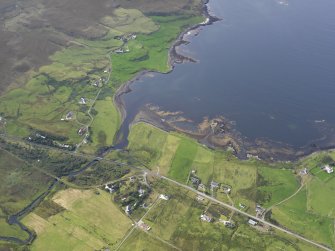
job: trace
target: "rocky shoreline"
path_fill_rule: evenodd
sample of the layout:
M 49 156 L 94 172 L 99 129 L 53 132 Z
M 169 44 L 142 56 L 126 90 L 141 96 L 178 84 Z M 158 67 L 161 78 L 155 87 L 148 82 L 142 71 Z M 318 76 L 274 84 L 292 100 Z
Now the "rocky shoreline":
M 129 124 L 123 126 L 129 127 L 133 124 L 139 122 L 145 122 L 166 131 L 176 131 L 187 135 L 198 140 L 200 143 L 212 148 L 218 148 L 231 149 L 239 159 L 256 158 L 272 161 L 294 161 L 303 157 L 319 151 L 335 149 L 335 136 L 332 136 L 330 129 L 324 129 L 326 137 L 301 147 L 294 147 L 286 144 L 265 139 L 249 140 L 236 130 L 234 125 L 228 120 L 222 117 L 208 119 L 208 125 L 204 127 L 201 132 L 198 128 L 204 125 L 205 121 L 198 124 L 185 118 L 179 114 L 174 114 L 177 116 L 160 116 L 165 112 L 150 109 L 150 106 L 142 109 L 133 121 L 128 121 Z M 181 46 L 190 43 L 185 38 L 190 32 L 197 31 L 200 27 L 212 24 L 220 19 L 210 14 L 208 7 L 208 0 L 203 7 L 203 15 L 206 19 L 205 22 L 195 25 L 182 32 L 170 48 L 168 63 L 171 69 L 167 74 L 174 70 L 176 64 L 188 62 L 196 62 L 196 60 L 178 53 L 177 49 Z M 114 97 L 114 101 L 121 115 L 121 120 L 124 124 L 127 113 L 122 96 L 131 91 L 131 84 L 135 81 L 139 80 L 147 74 L 156 72 L 146 70 L 138 73 L 134 78 L 121 86 L 117 91 Z M 217 133 L 209 124 L 214 122 L 220 125 L 224 124 L 224 133 Z M 127 137 L 121 132 L 117 133 L 123 137 Z
M 180 34 L 171 47 L 168 53 L 169 57 L 168 59 L 168 63 L 170 67 L 170 70 L 163 74 L 168 74 L 174 70 L 176 64 L 187 62 L 195 62 L 195 60 L 191 58 L 178 54 L 176 49 L 181 45 L 189 43 L 183 37 L 189 32 L 197 29 L 204 26 L 210 25 L 217 21 L 222 20 L 210 14 L 208 8 L 207 3 L 208 5 L 209 0 L 205 0 L 202 10 L 203 15 L 206 19 L 206 22 L 200 23 L 188 28 Z M 156 73 L 155 71 L 143 70 L 137 74 L 134 78 L 121 85 L 117 90 L 114 96 L 114 102 L 121 115 L 121 122 L 123 123 L 127 114 L 125 107 L 124 101 L 122 100 L 122 96 L 130 92 L 131 90 L 130 85 L 136 81 L 140 79 L 147 74 L 152 73 Z

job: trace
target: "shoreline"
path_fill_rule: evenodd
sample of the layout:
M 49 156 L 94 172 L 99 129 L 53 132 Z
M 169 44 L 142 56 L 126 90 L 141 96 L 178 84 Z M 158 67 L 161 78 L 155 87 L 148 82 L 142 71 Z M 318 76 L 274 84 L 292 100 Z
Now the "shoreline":
M 127 116 L 127 112 L 123 98 L 124 95 L 132 91 L 131 84 L 140 79 L 147 74 L 152 73 L 168 74 L 172 72 L 177 64 L 188 62 L 196 62 L 196 60 L 183 55 L 177 51 L 178 47 L 189 43 L 185 37 L 190 32 L 195 31 L 201 27 L 210 25 L 222 19 L 220 19 L 211 14 L 208 6 L 209 0 L 207 0 L 203 3 L 202 14 L 207 21 L 194 25 L 181 32 L 168 51 L 168 63 L 170 70 L 164 73 L 148 70 L 144 70 L 140 72 L 132 79 L 121 85 L 117 90 L 113 98 L 114 103 L 121 116 L 121 121 L 120 126 L 114 138 L 119 140 L 118 136 L 122 135 L 122 127 L 127 126 L 129 130 L 131 125 L 140 121 L 145 122 L 161 129 L 169 131 L 173 130 L 186 135 L 197 140 L 201 144 L 203 144 L 210 148 L 218 148 L 220 149 L 233 148 L 236 156 L 241 159 L 246 159 L 251 157 L 260 158 L 264 160 L 275 161 L 295 161 L 315 153 L 335 149 L 335 137 L 328 133 L 324 135 L 325 139 L 316 139 L 303 146 L 292 146 L 285 143 L 274 141 L 266 138 L 251 140 L 246 137 L 242 134 L 233 126 L 227 128 L 225 137 L 218 136 L 211 132 L 200 134 L 195 130 L 194 131 L 169 123 L 163 122 L 164 118 L 155 117 L 148 109 L 140 110 L 141 116 L 136 115 L 127 125 L 123 125 Z M 224 119 L 224 124 L 229 124 L 231 121 Z M 146 116 L 142 114 L 147 113 Z
M 183 31 L 172 44 L 168 52 L 168 61 L 167 63 L 170 68 L 167 72 L 164 73 L 150 70 L 143 70 L 138 73 L 130 80 L 122 84 L 116 91 L 113 97 L 113 101 L 117 109 L 120 113 L 121 117 L 121 126 L 124 121 L 127 115 L 127 110 L 126 112 L 124 101 L 122 100 L 122 96 L 130 92 L 131 92 L 131 87 L 130 89 L 131 84 L 140 79 L 144 76 L 149 73 L 156 73 L 167 74 L 171 73 L 174 69 L 176 64 L 183 63 L 187 61 L 194 62 L 196 61 L 191 58 L 187 57 L 180 54 L 176 51 L 177 47 L 188 42 L 184 40 L 184 36 L 189 32 L 208 25 L 211 25 L 216 22 L 221 20 L 221 19 L 211 15 L 209 12 L 208 6 L 209 0 L 205 0 L 203 4 L 202 10 L 202 14 L 206 19 L 207 22 L 200 23 L 192 26 Z

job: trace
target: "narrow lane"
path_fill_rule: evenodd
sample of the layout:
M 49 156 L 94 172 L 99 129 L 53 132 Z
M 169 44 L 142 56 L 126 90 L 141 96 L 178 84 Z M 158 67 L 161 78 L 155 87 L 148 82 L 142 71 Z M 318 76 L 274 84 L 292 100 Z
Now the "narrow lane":
M 280 231 L 306 242 L 324 250 L 331 251 L 333 251 L 333 249 L 306 238 L 282 227 L 273 224 L 263 219 L 259 219 L 255 217 L 255 216 L 240 210 L 237 208 L 226 203 L 220 201 L 204 193 L 198 191 L 186 185 L 180 183 L 167 177 L 158 175 L 161 178 L 175 184 L 176 185 L 193 192 L 207 199 L 212 201 L 240 214 L 256 220 L 262 223 Z

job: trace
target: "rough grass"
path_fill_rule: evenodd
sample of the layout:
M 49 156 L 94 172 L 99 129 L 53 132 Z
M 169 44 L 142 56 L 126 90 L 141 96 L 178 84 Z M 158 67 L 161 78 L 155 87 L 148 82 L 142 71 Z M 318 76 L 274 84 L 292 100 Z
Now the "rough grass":
M 20 229 L 17 225 L 10 225 L 7 223 L 5 218 L 0 218 L 0 236 L 2 236 L 15 237 L 20 239 L 23 240 L 27 238 L 28 238 L 28 234 Z
M 134 9 L 129 9 L 119 8 L 114 11 L 112 16 L 108 16 L 104 17 L 101 21 L 104 25 L 116 30 L 122 33 L 139 33 L 148 34 L 157 30 L 158 30 L 159 26 L 151 19 L 143 15 L 141 11 Z
M 161 200 L 150 212 L 148 216 L 145 219 L 147 224 L 152 227 L 152 233 L 156 235 L 165 240 L 170 240 L 179 223 L 187 212 L 192 202 L 187 196 L 186 194 L 176 195 L 178 194 L 169 194 L 170 198 L 171 197 L 169 201 L 165 201 Z
M 32 245 L 32 250 L 85 250 L 100 249 L 104 247 L 114 247 L 131 226 L 131 222 L 112 202 L 109 194 L 100 190 L 98 195 L 92 190 L 83 191 L 68 189 L 57 194 L 53 197 L 54 202 L 58 203 L 67 210 L 45 219 L 33 213 L 24 218 L 23 222 L 38 232 L 38 237 Z
M 24 162 L 17 158 L 7 152 L 0 149 L 0 169 L 1 173 L 0 178 L 0 201 L 1 209 L 5 215 L 13 214 L 19 211 L 29 204 L 31 201 L 45 191 L 51 179 L 37 170 L 31 167 L 27 166 Z
M 150 235 L 140 230 L 135 230 L 127 240 L 121 247 L 119 250 L 125 251 L 144 250 L 152 250 L 171 251 L 175 251 L 176 249 L 172 247 Z
M 157 160 L 161 157 L 162 147 L 165 143 L 167 136 L 165 132 L 159 129 L 149 125 L 143 123 L 139 123 L 133 126 L 128 138 L 129 142 L 128 149 L 129 149 L 136 154 L 136 156 L 145 160 L 150 163 L 150 166 L 156 166 Z

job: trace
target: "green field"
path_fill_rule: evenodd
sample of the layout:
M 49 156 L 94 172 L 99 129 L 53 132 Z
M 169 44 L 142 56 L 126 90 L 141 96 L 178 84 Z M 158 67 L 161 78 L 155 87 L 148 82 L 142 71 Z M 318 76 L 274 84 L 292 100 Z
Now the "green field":
M 258 190 L 260 194 L 264 201 L 263 206 L 268 207 L 280 202 L 287 198 L 296 192 L 299 186 L 299 183 L 292 170 L 282 169 L 276 169 L 272 168 L 272 169 L 262 166 L 263 167 L 258 167 L 258 178 L 259 182 L 258 186 Z
M 195 141 L 179 134 L 173 133 L 168 133 L 149 125 L 140 123 L 133 126 L 129 138 L 129 148 L 136 157 L 149 162 L 149 167 L 153 170 L 159 169 L 160 173 L 183 183 L 187 181 L 191 171 L 194 170 L 198 178 L 209 188 L 211 181 L 213 180 L 222 184 L 231 186 L 232 190 L 230 196 L 236 206 L 240 203 L 245 204 L 251 208 L 254 208 L 256 202 L 268 207 L 283 200 L 293 194 L 299 188 L 299 183 L 292 170 L 279 165 L 270 165 L 264 162 L 255 160 L 241 161 L 229 153 L 221 151 L 215 151 L 202 146 Z M 217 198 L 227 201 L 227 197 L 222 190 L 218 190 L 216 194 Z
M 308 201 L 306 189 L 302 189 L 296 196 L 289 200 L 285 203 L 279 206 L 272 209 L 272 218 L 274 219 L 282 225 L 289 227 L 292 230 L 312 239 L 328 245 L 330 246 L 334 246 L 334 219 L 329 218 L 318 215 L 308 211 L 307 206 Z
M 98 194 L 92 190 L 82 190 L 67 189 L 56 194 L 51 200 L 66 210 L 46 218 L 34 212 L 23 219 L 23 222 L 35 231 L 38 236 L 30 249 L 35 250 L 85 250 L 100 249 L 104 247 L 112 247 L 116 245 L 131 226 L 131 222 L 111 201 L 109 194 L 98 189 Z
M 281 224 L 312 239 L 328 245 L 329 246 L 334 248 L 335 244 L 335 231 L 334 227 L 335 213 L 335 206 L 334 202 L 331 198 L 333 197 L 335 185 L 335 174 L 328 174 L 319 168 L 324 165 L 333 163 L 334 153 L 321 152 L 321 153 L 311 155 L 306 158 L 299 161 L 297 167 L 298 169 L 307 168 L 310 173 L 305 179 L 305 186 L 298 194 L 287 201 L 273 208 L 272 213 L 272 218 Z
M 193 161 L 196 155 L 198 146 L 193 142 L 195 141 L 188 139 L 182 139 L 180 142 L 175 155 L 174 155 L 169 172 L 169 177 L 170 177 L 180 182 L 185 183 L 187 182 L 187 178 L 192 168 Z
M 111 97 L 109 97 L 104 100 L 99 100 L 95 103 L 94 108 L 97 112 L 97 113 L 91 126 L 91 130 L 92 132 L 91 136 L 92 140 L 92 146 L 90 145 L 89 147 L 102 147 L 108 145 L 113 145 L 114 136 L 120 125 L 120 121 L 121 119 L 117 109 L 116 108 Z
M 314 179 L 309 183 L 307 187 L 308 191 L 307 193 L 308 201 L 307 206 L 309 211 L 314 212 L 323 216 L 329 217 L 335 219 L 335 201 L 328 198 L 330 198 L 334 195 L 335 187 L 335 177 L 334 177 L 330 180 L 329 180 L 325 183 L 323 182 L 318 179 Z

